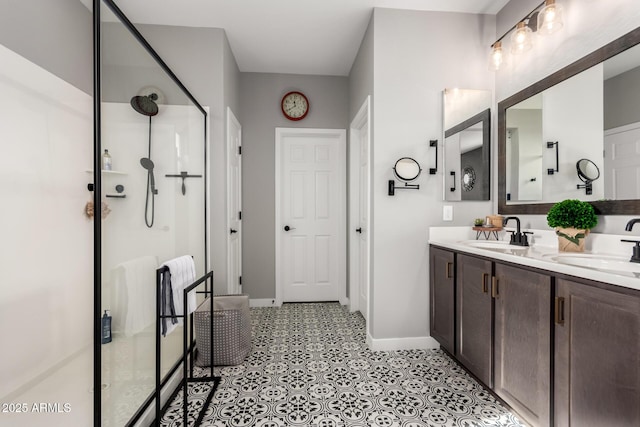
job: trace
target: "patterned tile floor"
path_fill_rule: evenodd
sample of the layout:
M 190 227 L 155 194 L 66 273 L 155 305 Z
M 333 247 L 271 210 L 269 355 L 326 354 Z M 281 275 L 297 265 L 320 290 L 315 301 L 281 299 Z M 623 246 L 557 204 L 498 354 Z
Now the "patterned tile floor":
M 491 426 L 525 426 L 516 417 L 499 403 L 461 368 L 440 350 L 415 350 L 384 352 L 373 352 L 367 349 L 364 320 L 359 313 L 349 313 L 347 308 L 335 303 L 309 303 L 305 304 L 286 304 L 279 308 L 251 308 L 253 350 L 241 366 L 215 368 L 215 374 L 223 378 L 203 421 L 203 426 L 264 427 L 295 426 L 330 427 L 399 427 L 444 426 L 476 427 Z M 162 418 L 161 426 L 182 427 L 181 392 Z M 203 406 L 209 385 L 195 384 L 189 388 L 189 413 Z

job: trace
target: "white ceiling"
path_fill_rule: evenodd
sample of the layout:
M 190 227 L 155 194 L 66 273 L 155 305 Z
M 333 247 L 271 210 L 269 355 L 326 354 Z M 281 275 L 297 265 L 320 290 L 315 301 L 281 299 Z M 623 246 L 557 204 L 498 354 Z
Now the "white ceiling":
M 133 23 L 219 28 L 224 28 L 241 72 L 260 72 L 346 76 L 349 72 L 365 32 L 374 7 L 429 11 L 440 11 L 495 14 L 510 0 L 114 0 Z M 89 6 L 92 0 L 79 0 Z

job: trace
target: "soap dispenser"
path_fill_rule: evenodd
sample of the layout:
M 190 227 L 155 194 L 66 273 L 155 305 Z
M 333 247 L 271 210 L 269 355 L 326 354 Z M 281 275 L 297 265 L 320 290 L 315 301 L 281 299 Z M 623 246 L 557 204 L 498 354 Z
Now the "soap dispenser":
M 101 343 L 104 344 L 108 343 L 112 341 L 111 326 L 112 316 L 108 315 L 108 310 L 104 310 L 104 314 L 102 317 L 102 336 Z

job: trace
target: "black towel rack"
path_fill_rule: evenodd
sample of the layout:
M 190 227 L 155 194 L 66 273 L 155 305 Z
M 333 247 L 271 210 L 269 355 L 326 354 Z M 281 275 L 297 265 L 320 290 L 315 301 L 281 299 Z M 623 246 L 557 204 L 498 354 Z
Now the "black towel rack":
M 210 315 L 213 319 L 213 271 L 208 272 L 183 290 L 183 315 L 168 315 L 163 312 L 162 299 L 162 279 L 164 274 L 169 274 L 169 269 L 166 265 L 156 269 L 156 284 L 157 288 L 156 299 L 156 354 L 155 413 L 156 417 L 155 425 L 159 426 L 162 417 L 173 400 L 181 389 L 183 393 L 182 405 L 183 413 L 183 426 L 188 426 L 188 383 L 213 382 L 212 388 L 207 395 L 205 402 L 198 412 L 194 426 L 200 426 L 205 413 L 222 378 L 214 376 L 213 360 L 211 358 L 210 375 L 205 377 L 193 377 L 194 353 L 195 344 L 193 326 L 193 313 L 188 315 L 188 294 L 200 285 L 205 282 L 205 291 L 194 291 L 198 294 L 210 295 Z M 161 374 L 161 353 L 162 323 L 164 319 L 183 317 L 183 352 L 182 357 L 183 375 L 180 384 L 173 392 L 163 408 L 161 402 L 162 379 Z M 211 327 L 209 340 L 211 357 L 213 355 L 213 327 Z M 189 327 L 187 331 L 187 316 L 189 316 Z

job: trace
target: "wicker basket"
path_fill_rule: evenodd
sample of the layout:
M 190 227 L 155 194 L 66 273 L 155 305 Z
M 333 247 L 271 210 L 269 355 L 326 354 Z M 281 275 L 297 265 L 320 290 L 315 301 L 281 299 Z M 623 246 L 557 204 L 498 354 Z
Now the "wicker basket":
M 251 327 L 248 295 L 226 295 L 224 296 L 214 296 L 213 329 L 213 366 L 240 365 L 251 351 Z M 211 325 L 210 302 L 207 298 L 197 309 L 194 314 L 194 321 L 196 340 L 196 345 L 198 353 L 195 363 L 199 366 L 211 366 L 210 341 L 210 329 Z

